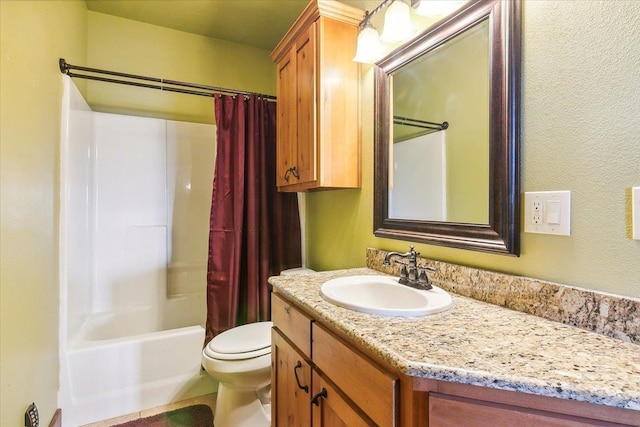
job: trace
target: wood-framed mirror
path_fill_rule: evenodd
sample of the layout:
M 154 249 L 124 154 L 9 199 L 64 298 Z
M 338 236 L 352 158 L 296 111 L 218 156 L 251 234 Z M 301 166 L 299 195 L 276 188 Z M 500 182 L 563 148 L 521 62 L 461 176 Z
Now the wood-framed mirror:
M 382 237 L 494 253 L 519 256 L 520 236 L 519 178 L 521 1 L 517 0 L 479 0 L 470 3 L 424 31 L 421 35 L 377 62 L 374 71 L 374 235 Z M 410 131 L 401 130 L 403 126 L 412 127 Z

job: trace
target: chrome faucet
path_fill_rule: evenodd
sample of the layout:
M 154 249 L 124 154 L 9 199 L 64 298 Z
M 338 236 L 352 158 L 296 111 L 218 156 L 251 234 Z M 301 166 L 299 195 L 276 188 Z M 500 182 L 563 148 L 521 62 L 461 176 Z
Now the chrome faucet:
M 391 252 L 387 253 L 383 265 L 387 266 L 390 265 L 390 260 L 394 257 L 398 257 L 407 259 L 407 263 L 396 261 L 394 262 L 402 264 L 399 281 L 399 283 L 412 287 L 425 290 L 428 290 L 432 288 L 425 270 L 435 271 L 435 269 L 428 267 L 422 269 L 417 266 L 417 258 L 420 254 L 414 250 L 414 246 L 412 245 L 407 253 Z

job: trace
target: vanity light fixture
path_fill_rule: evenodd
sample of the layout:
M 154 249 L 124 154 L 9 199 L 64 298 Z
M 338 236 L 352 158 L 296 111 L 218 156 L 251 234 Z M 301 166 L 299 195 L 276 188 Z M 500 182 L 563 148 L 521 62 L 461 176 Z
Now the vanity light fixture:
M 370 15 L 367 11 L 357 39 L 357 50 L 353 61 L 363 63 L 375 63 L 381 56 L 382 48 L 380 43 L 378 31 L 373 26 L 370 21 Z
M 403 0 L 385 0 L 370 12 L 366 12 L 364 18 L 359 25 L 360 31 L 358 35 L 356 54 L 352 61 L 371 64 L 382 58 L 385 52 L 380 42 L 381 40 L 388 43 L 399 43 L 408 40 L 415 32 L 411 23 L 411 14 L 409 5 Z M 389 5 L 385 14 L 383 34 L 380 37 L 375 27 L 371 24 L 370 19 L 387 5 Z
M 385 50 L 380 41 L 391 44 L 397 44 L 409 40 L 415 33 L 411 20 L 411 8 L 414 8 L 416 14 L 431 17 L 444 17 L 457 9 L 469 0 L 411 0 L 411 7 L 406 0 L 384 0 L 377 7 L 370 12 L 366 12 L 364 18 L 359 25 L 360 30 L 358 36 L 356 54 L 352 61 L 372 64 L 383 57 Z M 381 37 L 371 22 L 371 18 L 383 9 L 387 7 L 384 19 L 384 27 Z
M 380 37 L 382 41 L 390 43 L 400 43 L 409 39 L 415 32 L 412 26 L 411 19 L 411 14 L 409 5 L 403 0 L 394 0 L 389 6 L 385 14 L 383 33 Z

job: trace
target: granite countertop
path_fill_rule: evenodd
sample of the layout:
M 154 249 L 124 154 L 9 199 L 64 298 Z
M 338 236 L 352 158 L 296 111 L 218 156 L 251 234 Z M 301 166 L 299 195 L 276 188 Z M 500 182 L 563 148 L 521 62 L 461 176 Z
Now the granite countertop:
M 461 296 L 452 293 L 453 307 L 445 312 L 423 317 L 385 317 L 361 313 L 339 307 L 324 301 L 319 292 L 320 285 L 329 279 L 352 275 L 383 275 L 378 271 L 367 268 L 359 268 L 298 275 L 270 277 L 269 281 L 278 292 L 303 308 L 315 313 L 317 319 L 338 329 L 405 375 L 463 383 L 594 403 L 640 411 L 640 346 L 581 329 Z

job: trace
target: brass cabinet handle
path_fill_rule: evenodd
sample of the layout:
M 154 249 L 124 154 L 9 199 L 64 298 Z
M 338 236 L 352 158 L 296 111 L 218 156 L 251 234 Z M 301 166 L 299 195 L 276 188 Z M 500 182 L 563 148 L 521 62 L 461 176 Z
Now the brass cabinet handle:
M 299 360 L 294 368 L 294 374 L 296 381 L 298 387 L 308 394 L 310 388 L 306 385 L 301 385 L 298 375 L 298 368 L 302 368 L 302 364 Z

